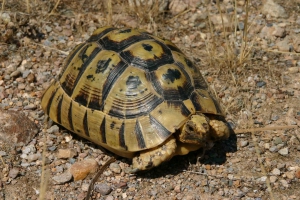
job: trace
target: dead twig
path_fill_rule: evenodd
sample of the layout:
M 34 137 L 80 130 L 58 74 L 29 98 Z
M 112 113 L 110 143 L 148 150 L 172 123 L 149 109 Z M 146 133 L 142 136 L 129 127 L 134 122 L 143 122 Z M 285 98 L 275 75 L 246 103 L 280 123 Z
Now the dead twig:
M 98 179 L 100 176 L 109 165 L 115 161 L 117 160 L 113 157 L 109 159 L 100 169 L 92 180 L 89 186 L 85 200 L 89 200 L 90 198 L 91 193 L 93 189 L 95 183 Z
M 287 126 L 282 126 L 266 127 L 258 128 L 242 129 L 238 129 L 234 130 L 235 134 L 238 134 L 250 132 L 264 131 L 273 130 L 289 129 L 297 128 L 299 126 L 295 125 L 285 125 Z

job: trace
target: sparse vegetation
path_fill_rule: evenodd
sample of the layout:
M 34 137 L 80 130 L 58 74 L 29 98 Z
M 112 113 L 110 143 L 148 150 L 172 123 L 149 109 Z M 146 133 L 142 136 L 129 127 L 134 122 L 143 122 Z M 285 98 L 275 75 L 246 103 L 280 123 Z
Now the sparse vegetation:
M 212 89 L 225 108 L 228 119 L 239 132 L 246 129 L 250 134 L 237 135 L 238 151 L 232 151 L 234 145 L 230 146 L 229 142 L 221 143 L 221 146 L 209 152 L 199 166 L 194 163 L 196 155 L 178 159 L 147 174 L 132 178 L 127 173 L 115 174 L 109 169 L 102 179 L 115 187 L 114 193 L 121 198 L 123 193 L 133 198 L 145 195 L 154 198 L 162 198 L 184 194 L 204 193 L 200 198 L 236 198 L 235 194 L 223 192 L 222 187 L 231 188 L 235 191 L 242 191 L 245 197 L 253 198 L 257 197 L 275 199 L 298 197 L 299 178 L 290 179 L 282 175 L 291 170 L 297 171 L 299 152 L 299 134 L 295 129 L 299 126 L 300 114 L 299 100 L 300 96 L 299 77 L 300 70 L 290 74 L 291 67 L 299 68 L 300 58 L 299 52 L 276 49 L 277 42 L 285 39 L 288 34 L 299 37 L 300 19 L 296 17 L 300 7 L 298 1 L 278 1 L 289 10 L 290 18 L 283 19 L 261 14 L 258 8 L 262 7 L 261 1 L 250 0 L 202 1 L 195 7 L 188 7 L 174 15 L 167 9 L 161 11 L 161 0 L 146 1 L 138 0 L 128 0 L 106 1 L 98 0 L 88 1 L 84 0 L 76 1 L 57 0 L 45 1 L 27 1 L 1 0 L 0 25 L 3 29 L 0 34 L 0 92 L 6 95 L 0 97 L 0 106 L 15 109 L 16 102 L 25 100 L 36 105 L 40 103 L 38 99 L 48 81 L 58 74 L 66 54 L 77 44 L 87 39 L 94 29 L 104 25 L 123 26 L 131 26 L 144 29 L 156 35 L 163 36 L 176 44 L 200 67 Z M 95 157 L 100 164 L 105 154 L 90 143 L 77 138 L 67 143 L 65 138 L 72 134 L 63 132 L 47 135 L 44 129 L 44 139 L 39 134 L 34 142 L 38 152 L 43 152 L 42 161 L 33 166 L 24 167 L 20 179 L 16 179 L 16 187 L 24 186 L 25 181 L 39 173 L 28 172 L 33 169 L 41 172 L 39 195 L 39 199 L 56 199 L 56 194 L 67 199 L 70 190 L 75 197 L 86 193 L 82 188 L 91 181 L 92 175 L 82 182 L 62 185 L 63 191 L 58 187 L 53 186 L 51 177 L 58 170 L 65 171 L 69 161 L 55 159 L 55 151 L 46 153 L 50 147 L 55 146 L 59 148 L 77 148 L 80 153 Z M 25 68 L 29 65 L 28 71 L 35 74 L 35 81 L 27 84 L 25 77 L 22 81 L 29 86 L 33 85 L 33 90 L 18 89 L 13 92 L 9 90 L 23 83 L 18 81 L 22 75 L 7 78 L 12 72 L 8 69 L 12 64 L 16 71 L 20 65 Z M 21 164 L 0 155 L 1 163 L 0 167 L 4 175 L 0 175 L 0 189 L 4 188 L 5 197 L 13 190 L 5 188 L 13 187 L 7 172 L 11 166 Z M 274 26 L 290 31 L 286 33 L 268 38 L 260 35 L 262 28 Z M 42 125 L 40 113 L 36 114 L 39 107 L 35 110 L 25 110 L 28 116 Z M 281 144 L 288 147 L 290 152 L 287 156 L 278 155 L 277 151 L 271 152 L 270 147 L 282 148 Z M 174 182 L 163 197 L 159 196 L 163 187 L 156 189 L 152 183 L 167 185 Z M 225 150 L 228 163 L 213 162 L 212 160 L 222 159 L 216 155 Z M 214 173 L 220 173 L 223 178 L 218 187 L 214 183 Z M 248 162 L 254 162 L 255 168 L 243 172 Z M 198 184 L 196 191 L 188 188 L 190 180 Z M 250 146 L 240 147 L 239 140 L 247 140 Z M 126 160 L 118 160 L 123 171 L 127 165 Z M 271 171 L 275 168 L 281 169 L 281 174 L 274 176 Z M 92 198 L 97 199 L 104 198 L 97 190 Z M 19 189 L 29 196 L 36 196 L 31 192 Z M 274 136 L 284 142 L 274 144 Z M 124 179 L 127 184 L 125 188 L 119 187 Z M 180 185 L 179 192 L 174 192 L 176 185 Z M 188 163 L 188 167 L 184 164 L 179 164 L 177 160 Z M 14 65 L 16 55 L 21 59 Z M 287 180 L 288 187 L 284 186 L 282 180 Z M 19 163 L 23 162 L 18 154 L 17 159 Z M 282 168 L 278 167 L 282 162 L 286 165 Z M 266 177 L 265 181 L 258 181 L 262 177 Z M 188 174 L 198 174 L 197 178 Z M 270 176 L 278 178 L 270 181 Z M 23 110 L 23 103 L 18 109 Z M 83 158 L 77 157 L 74 162 Z M 17 153 L 22 152 L 20 146 Z M 273 118 L 275 114 L 279 119 Z M 206 172 L 204 177 L 200 174 Z M 230 182 L 232 186 L 224 183 Z M 232 179 L 227 177 L 232 174 Z

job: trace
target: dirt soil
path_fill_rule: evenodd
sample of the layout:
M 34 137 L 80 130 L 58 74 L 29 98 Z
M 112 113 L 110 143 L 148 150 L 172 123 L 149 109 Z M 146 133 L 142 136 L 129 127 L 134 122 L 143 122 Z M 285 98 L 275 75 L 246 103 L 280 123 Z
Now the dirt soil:
M 69 171 L 72 165 L 91 159 L 100 167 L 114 155 L 79 137 L 60 126 L 50 123 L 48 128 L 43 130 L 44 113 L 40 106 L 40 97 L 53 79 L 59 74 L 68 53 L 78 44 L 86 41 L 96 28 L 108 25 L 119 27 L 130 26 L 144 29 L 151 33 L 171 40 L 195 63 L 217 96 L 226 113 L 226 118 L 231 127 L 237 132 L 227 140 L 218 142 L 200 159 L 202 152 L 196 151 L 184 156 L 177 156 L 159 167 L 136 174 L 129 174 L 131 160 L 119 158 L 105 170 L 95 184 L 91 199 L 183 199 L 187 200 L 208 199 L 298 199 L 300 195 L 300 68 L 300 4 L 299 0 L 281 1 L 267 1 L 251 0 L 247 9 L 247 1 L 239 0 L 236 7 L 230 0 L 220 1 L 171 1 L 167 4 L 162 0 L 155 4 L 130 7 L 128 1 L 113 1 L 111 8 L 102 0 L 21 1 L 7 0 L 1 1 L 2 7 L 0 14 L 0 176 L 0 199 L 84 199 L 91 181 L 96 173 L 92 171 L 85 179 L 75 181 Z

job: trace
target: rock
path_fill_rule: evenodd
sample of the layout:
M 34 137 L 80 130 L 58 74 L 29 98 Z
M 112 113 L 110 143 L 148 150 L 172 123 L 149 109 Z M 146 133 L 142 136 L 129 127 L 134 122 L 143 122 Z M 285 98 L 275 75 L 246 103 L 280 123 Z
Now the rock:
M 300 179 L 300 168 L 298 168 L 295 173 L 296 178 Z
M 56 125 L 51 126 L 48 130 L 47 128 L 47 133 L 51 134 L 54 133 L 59 132 L 59 127 Z
M 294 179 L 295 176 L 293 172 L 285 172 L 285 176 L 286 175 L 288 179 Z
M 81 187 L 82 191 L 83 191 L 87 192 L 89 187 L 89 184 L 87 183 L 83 183 Z
M 287 181 L 285 180 L 280 180 L 280 182 L 284 187 L 288 188 L 289 186 Z
M 270 181 L 271 183 L 275 183 L 277 180 L 278 179 L 277 176 L 270 176 Z
M 94 185 L 94 189 L 95 191 L 100 193 L 102 195 L 108 195 L 112 190 L 112 189 L 109 185 L 102 183 L 98 184 L 96 184 Z
M 278 37 L 283 38 L 286 34 L 285 29 L 282 28 L 278 26 L 274 26 L 274 32 L 273 30 L 272 35 Z
M 19 169 L 17 168 L 12 168 L 9 172 L 9 177 L 13 179 L 14 179 L 18 176 L 19 172 Z
M 115 172 L 116 173 L 121 173 L 121 169 L 119 165 L 120 164 L 115 163 L 111 163 L 109 167 L 111 171 Z
M 32 154 L 27 156 L 27 158 L 28 162 L 32 162 L 42 158 L 42 157 L 41 153 L 35 153 L 37 154 Z
M 31 73 L 26 77 L 28 78 L 26 78 L 29 83 L 31 83 L 35 81 L 35 75 L 32 73 Z
M 268 15 L 268 14 L 273 17 L 279 18 L 280 17 L 284 18 L 288 18 L 288 15 L 283 7 L 276 3 L 272 0 L 267 0 L 264 4 L 262 9 L 262 13 Z
M 248 141 L 243 140 L 243 141 L 240 142 L 240 146 L 243 147 L 247 146 L 249 144 Z
M 297 38 L 294 38 L 293 43 L 293 48 L 295 52 L 300 53 L 300 40 L 297 36 Z
M 289 38 L 287 37 L 285 38 L 281 41 L 277 42 L 276 45 L 279 51 L 289 52 L 291 48 L 291 46 L 289 44 Z
M 37 128 L 36 124 L 27 117 L 20 111 L 8 111 L 0 109 L 0 149 L 3 151 L 11 152 L 13 150 L 14 146 L 23 146 L 28 144 L 38 132 L 38 128 Z
M 169 5 L 169 8 L 172 15 L 176 15 L 184 11 L 188 6 L 186 3 L 181 0 L 172 0 Z
M 74 149 L 59 149 L 57 155 L 58 158 L 62 158 L 66 159 L 68 158 L 72 158 L 77 155 L 77 151 Z
M 75 163 L 71 166 L 70 171 L 74 178 L 74 181 L 82 180 L 90 173 L 95 173 L 98 167 L 98 163 L 93 159 L 88 158 L 88 159 L 83 160 Z
M 266 85 L 266 82 L 264 81 L 259 81 L 256 83 L 257 87 L 262 87 Z
M 282 144 L 282 139 L 279 137 L 275 137 L 273 138 L 274 142 L 275 145 Z
M 181 191 L 181 185 L 177 185 L 174 187 L 174 191 L 177 193 L 180 193 Z
M 281 173 L 279 169 L 275 168 L 272 170 L 272 174 L 275 175 L 279 176 Z
M 281 149 L 278 151 L 279 154 L 284 156 L 288 155 L 289 151 L 288 153 L 288 147 Z
M 63 173 L 52 177 L 53 181 L 54 179 L 54 184 L 62 184 L 68 182 L 72 179 L 72 175 L 68 169 L 67 171 Z
M 11 77 L 15 77 L 15 78 L 20 76 L 21 74 L 22 73 L 18 70 L 15 71 L 10 74 Z

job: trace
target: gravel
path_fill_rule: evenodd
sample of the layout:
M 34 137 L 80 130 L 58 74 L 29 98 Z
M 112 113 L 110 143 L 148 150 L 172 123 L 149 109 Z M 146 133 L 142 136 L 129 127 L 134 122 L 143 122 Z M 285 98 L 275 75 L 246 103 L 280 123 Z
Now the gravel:
M 230 1 L 221 1 L 221 14 L 215 3 L 204 4 L 204 1 L 183 0 L 159 0 L 159 11 L 155 14 L 155 6 L 150 5 L 151 13 L 145 6 L 140 10 L 113 1 L 113 24 L 138 27 L 172 40 L 201 70 L 227 113 L 226 118 L 234 129 L 265 128 L 261 131 L 232 135 L 229 140 L 218 142 L 200 158 L 201 152 L 193 152 L 187 155 L 175 157 L 167 163 L 148 171 L 131 175 L 130 159 L 119 158 L 104 171 L 94 185 L 93 199 L 192 199 L 270 199 L 266 183 L 269 177 L 272 190 L 276 199 L 297 199 L 300 194 L 298 187 L 300 176 L 300 136 L 297 129 L 281 129 L 277 126 L 300 125 L 300 69 L 300 56 L 296 53 L 300 51 L 300 19 L 296 1 L 264 1 L 252 0 L 249 15 L 250 29 L 244 20 L 246 13 L 244 0 L 237 0 L 237 7 Z M 49 182 L 45 199 L 84 199 L 89 185 L 97 170 L 111 158 L 112 154 L 50 122 L 46 129 L 43 121 L 45 116 L 40 107 L 40 98 L 49 84 L 61 71 L 67 54 L 78 44 L 86 40 L 97 27 L 107 25 L 107 8 L 95 3 L 77 4 L 61 2 L 55 11 L 55 15 L 49 15 L 49 8 L 55 7 L 51 3 L 39 1 L 36 6 L 31 3 L 31 13 L 27 14 L 26 5 L 7 0 L 4 10 L 0 15 L 0 25 L 6 28 L 0 34 L 0 142 L 1 169 L 0 178 L 0 198 L 13 199 L 19 198 L 21 193 L 23 199 L 38 199 L 44 157 Z M 254 45 L 249 52 L 249 60 L 240 65 L 243 30 L 248 30 L 248 47 Z M 225 37 L 234 40 L 233 57 L 238 58 L 232 62 L 227 60 Z M 231 26 L 232 15 L 238 12 L 237 29 Z M 213 25 L 212 30 L 208 22 L 208 16 Z M 262 171 L 260 162 L 265 168 L 266 174 Z

